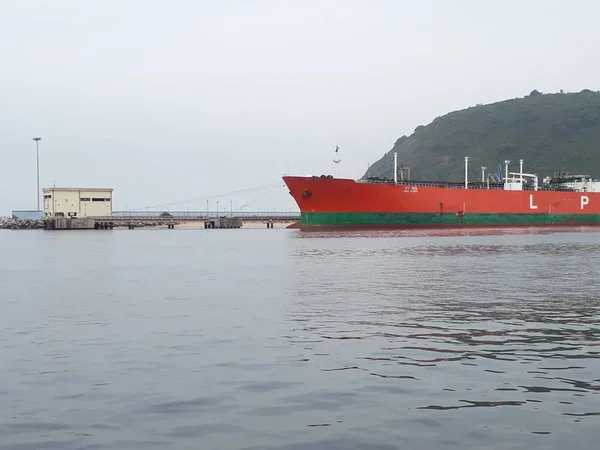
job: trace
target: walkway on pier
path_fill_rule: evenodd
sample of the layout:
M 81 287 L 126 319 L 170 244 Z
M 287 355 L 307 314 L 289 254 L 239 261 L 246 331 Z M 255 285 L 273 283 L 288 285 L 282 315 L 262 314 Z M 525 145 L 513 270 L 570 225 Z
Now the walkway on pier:
M 248 222 L 290 222 L 299 221 L 301 217 L 299 212 L 236 212 L 196 211 L 175 211 L 163 212 L 141 211 L 115 211 L 111 216 L 97 217 L 90 217 L 95 220 L 100 221 L 166 221 L 171 220 L 179 222 L 185 221 L 187 222 L 204 221 L 220 217 L 236 218 Z

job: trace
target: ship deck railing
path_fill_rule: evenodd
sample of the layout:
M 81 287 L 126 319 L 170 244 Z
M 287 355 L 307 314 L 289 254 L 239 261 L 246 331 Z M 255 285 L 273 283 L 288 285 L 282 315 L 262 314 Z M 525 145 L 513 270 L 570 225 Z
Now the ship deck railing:
M 456 188 L 461 189 L 465 188 L 464 182 L 446 182 L 442 181 L 438 182 L 434 181 L 418 181 L 400 180 L 396 183 L 392 180 L 368 180 L 360 179 L 356 181 L 363 184 L 382 184 L 403 186 L 418 187 Z M 505 190 L 504 183 L 488 183 L 490 184 L 479 182 L 469 182 L 466 189 L 489 190 Z M 537 189 L 539 191 L 574 191 L 573 189 L 557 186 L 539 185 Z M 523 184 L 522 190 L 533 191 L 535 190 L 533 185 Z

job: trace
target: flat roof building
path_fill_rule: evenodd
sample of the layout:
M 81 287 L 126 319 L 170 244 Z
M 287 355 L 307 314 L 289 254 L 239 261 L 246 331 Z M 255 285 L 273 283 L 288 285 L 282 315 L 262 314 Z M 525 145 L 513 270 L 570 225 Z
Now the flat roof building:
M 38 220 L 43 218 L 43 213 L 42 211 L 30 210 L 12 210 L 12 218 L 16 219 L 25 220 Z
M 109 188 L 61 188 L 54 187 L 43 189 L 44 207 L 44 217 L 85 217 L 112 216 L 112 195 L 113 189 Z

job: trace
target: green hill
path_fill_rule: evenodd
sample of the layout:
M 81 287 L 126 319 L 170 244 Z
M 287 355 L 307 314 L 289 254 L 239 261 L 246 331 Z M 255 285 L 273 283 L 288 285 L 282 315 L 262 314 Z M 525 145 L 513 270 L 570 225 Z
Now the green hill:
M 464 181 L 464 157 L 469 156 L 469 180 L 481 180 L 481 166 L 488 166 L 488 172 L 496 173 L 499 164 L 504 168 L 504 160 L 511 160 L 510 171 L 518 171 L 519 159 L 524 159 L 524 172 L 537 174 L 540 179 L 557 171 L 584 173 L 600 178 L 600 94 L 586 89 L 578 93 L 542 94 L 536 91 L 525 97 L 472 107 L 444 115 L 425 126 L 418 126 L 412 135 L 399 138 L 389 152 L 371 166 L 365 177 L 393 178 L 393 153 L 398 151 L 398 166 L 410 167 L 410 180 Z

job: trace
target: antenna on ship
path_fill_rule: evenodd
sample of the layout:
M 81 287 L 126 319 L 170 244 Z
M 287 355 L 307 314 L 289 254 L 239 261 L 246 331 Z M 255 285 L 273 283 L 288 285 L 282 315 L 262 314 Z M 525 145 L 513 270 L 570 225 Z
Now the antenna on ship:
M 397 184 L 398 167 L 397 156 L 397 152 L 394 152 L 394 183 Z
M 334 154 L 333 162 L 335 163 L 335 167 L 336 177 L 339 177 L 339 166 L 338 166 L 341 161 L 341 160 L 339 157 L 339 146 L 336 145 L 336 148 Z
M 465 189 L 468 189 L 468 157 L 466 157 L 464 158 L 465 164 Z

